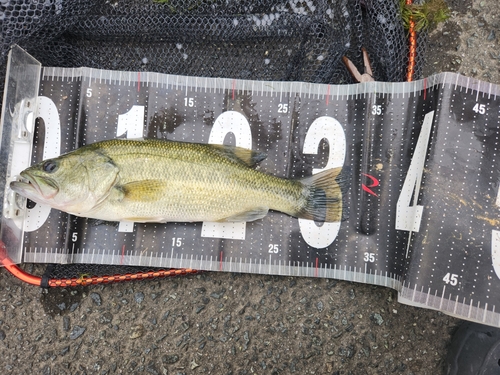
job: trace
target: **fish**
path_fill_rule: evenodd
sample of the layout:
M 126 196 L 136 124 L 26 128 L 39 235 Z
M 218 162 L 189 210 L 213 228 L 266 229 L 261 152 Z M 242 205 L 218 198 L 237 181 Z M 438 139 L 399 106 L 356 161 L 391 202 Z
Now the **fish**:
M 256 169 L 257 164 L 267 157 L 264 153 L 234 146 L 181 142 L 161 139 L 111 139 L 89 144 L 55 158 L 48 159 L 29 167 L 20 173 L 20 178 L 10 183 L 10 188 L 15 192 L 39 204 L 44 204 L 72 215 L 105 221 L 126 221 L 146 223 L 185 222 L 246 222 L 261 219 L 267 215 L 269 210 L 278 211 L 294 217 L 324 222 L 337 222 L 342 220 L 343 192 L 348 181 L 342 172 L 342 168 L 333 168 L 299 179 L 281 178 Z

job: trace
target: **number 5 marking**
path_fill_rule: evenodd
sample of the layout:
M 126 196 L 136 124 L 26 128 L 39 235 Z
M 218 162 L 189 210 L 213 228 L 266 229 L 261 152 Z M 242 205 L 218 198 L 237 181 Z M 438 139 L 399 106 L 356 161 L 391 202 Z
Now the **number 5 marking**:
M 343 166 L 345 158 L 346 146 L 345 135 L 341 125 L 337 120 L 327 116 L 323 116 L 316 119 L 311 125 L 307 132 L 304 142 L 304 146 L 303 150 L 304 154 L 317 154 L 318 147 L 322 139 L 326 139 L 329 144 L 329 156 L 327 164 L 324 168 L 319 169 L 313 168 L 313 175 L 320 171 Z M 315 248 L 324 248 L 330 245 L 334 241 L 338 234 L 340 227 L 340 222 L 324 223 L 319 228 L 313 220 L 299 219 L 299 225 L 301 233 L 306 243 Z

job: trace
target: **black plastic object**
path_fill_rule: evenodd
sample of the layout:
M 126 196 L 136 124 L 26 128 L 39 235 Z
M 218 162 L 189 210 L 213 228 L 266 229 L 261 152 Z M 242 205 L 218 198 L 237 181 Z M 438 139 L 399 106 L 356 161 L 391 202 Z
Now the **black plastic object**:
M 500 374 L 500 329 L 488 326 L 470 322 L 463 322 L 453 336 L 447 360 L 447 375 L 495 375 Z

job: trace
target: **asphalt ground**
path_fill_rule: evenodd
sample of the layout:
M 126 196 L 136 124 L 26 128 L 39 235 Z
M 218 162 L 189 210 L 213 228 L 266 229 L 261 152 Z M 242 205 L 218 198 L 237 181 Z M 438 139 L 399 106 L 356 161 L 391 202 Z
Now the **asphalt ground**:
M 460 321 L 436 311 L 407 306 L 397 302 L 397 294 L 393 289 L 335 280 L 210 272 L 184 277 L 69 289 L 42 289 L 27 285 L 1 270 L 0 275 L 0 372 L 7 374 L 280 374 L 444 374 L 444 361 L 451 337 Z M 495 0 L 451 2 L 452 17 L 430 35 L 425 70 L 425 76 L 442 71 L 454 71 L 494 83 L 500 84 L 499 11 Z M 27 271 L 40 272 L 41 266 L 27 265 Z

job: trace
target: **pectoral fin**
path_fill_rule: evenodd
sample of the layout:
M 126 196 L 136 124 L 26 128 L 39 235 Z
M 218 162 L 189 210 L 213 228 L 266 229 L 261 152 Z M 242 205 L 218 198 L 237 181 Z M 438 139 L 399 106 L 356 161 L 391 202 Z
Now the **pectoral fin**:
M 254 221 L 260 219 L 261 219 L 266 216 L 270 208 L 266 207 L 259 207 L 252 210 L 239 213 L 221 220 L 219 221 L 224 222 L 245 222 Z
M 145 180 L 141 181 L 136 181 L 125 184 L 118 188 L 123 192 L 123 200 L 148 202 L 160 200 L 164 196 L 166 189 L 166 183 L 162 181 L 156 180 Z

